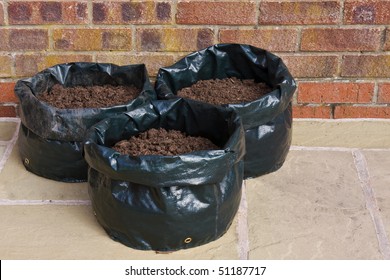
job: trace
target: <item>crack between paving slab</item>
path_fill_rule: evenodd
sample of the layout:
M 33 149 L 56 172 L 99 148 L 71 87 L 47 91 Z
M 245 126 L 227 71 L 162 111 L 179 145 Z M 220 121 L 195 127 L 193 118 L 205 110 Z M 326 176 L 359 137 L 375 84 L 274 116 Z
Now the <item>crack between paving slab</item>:
M 0 120 L 0 122 L 11 122 L 20 123 L 20 118 L 14 117 L 1 117 Z
M 18 136 L 20 125 L 20 120 L 13 119 L 10 121 L 17 123 L 15 131 L 10 141 L 8 141 L 8 143 L 1 159 L 0 160 L 0 173 L 1 173 L 6 163 L 12 152 L 13 148 L 16 143 Z
M 74 206 L 78 206 L 91 205 L 91 201 L 89 200 L 18 200 L 0 199 L 0 206 L 22 206 L 39 205 L 55 205 Z
M 237 226 L 238 240 L 238 247 L 239 259 L 242 260 L 248 260 L 249 248 L 248 225 L 248 207 L 246 197 L 246 190 L 245 179 L 242 184 L 242 195 L 240 205 L 238 211 L 238 222 Z
M 370 181 L 370 177 L 365 157 L 360 150 L 356 150 L 352 152 L 354 160 L 355 165 L 361 185 L 363 192 L 367 208 L 373 221 L 378 241 L 379 247 L 384 259 L 389 260 L 390 258 L 390 245 L 386 231 L 383 223 L 378 205 L 375 196 L 374 191 L 371 185 Z
M 356 150 L 356 148 L 352 148 L 336 147 L 322 147 L 312 146 L 314 147 L 306 146 L 290 146 L 290 150 L 295 151 L 335 151 L 346 152 L 350 152 L 354 150 Z
M 326 151 L 345 152 L 353 152 L 358 150 L 365 151 L 390 151 L 390 148 L 358 148 L 338 147 L 330 147 L 310 146 L 290 146 L 290 150 L 293 151 Z

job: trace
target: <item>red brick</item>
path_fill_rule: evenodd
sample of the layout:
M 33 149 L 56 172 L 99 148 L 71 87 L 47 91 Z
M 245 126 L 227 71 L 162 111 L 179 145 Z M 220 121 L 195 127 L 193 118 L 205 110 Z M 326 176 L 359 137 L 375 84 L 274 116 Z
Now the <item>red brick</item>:
M 15 24 L 22 23 L 20 24 L 30 23 L 33 13 L 33 2 L 19 2 L 11 1 L 8 5 L 8 15 L 10 24 Z
M 77 1 L 75 2 L 61 2 L 62 8 L 62 19 L 61 21 L 57 21 L 56 23 L 69 24 L 79 24 L 88 23 L 88 11 L 87 2 Z
M 0 38 L 2 38 L 0 41 L 0 50 L 6 51 L 33 50 L 44 50 L 48 48 L 48 31 L 44 29 L 40 29 L 34 28 L 36 29 L 6 29 L 0 30 Z
M 315 78 L 332 77 L 336 76 L 337 72 L 338 62 L 338 57 L 335 55 L 330 55 L 326 56 L 320 55 L 279 55 L 283 60 L 291 73 L 294 77 L 299 78 Z
M 0 117 L 15 117 L 17 116 L 16 111 L 16 106 L 8 105 L 0 105 Z
M 148 54 L 146 55 L 142 54 L 138 55 L 130 54 L 124 53 L 126 54 L 113 55 L 112 53 L 106 54 L 99 53 L 96 58 L 96 62 L 105 63 L 113 63 L 118 65 L 139 64 L 141 63 L 146 65 L 149 76 L 156 76 L 159 68 L 171 65 L 175 62 L 174 56 L 169 54 Z
M 21 77 L 33 76 L 38 72 L 57 64 L 71 62 L 92 62 L 92 55 L 77 55 L 71 54 L 67 55 L 59 54 L 61 55 L 50 54 L 46 55 L 40 54 L 21 54 L 15 56 L 15 68 L 16 76 Z
M 383 1 L 379 0 L 346 0 L 344 5 L 344 22 L 347 24 L 390 24 L 390 1 L 386 0 Z
M 88 23 L 88 14 L 87 1 L 59 1 L 55 2 L 41 1 L 11 1 L 8 6 L 8 15 L 10 24 L 30 24 L 28 25 L 53 23 L 60 24 L 77 24 Z
M 331 107 L 329 106 L 323 106 L 303 105 L 297 105 L 293 106 L 293 118 L 323 118 L 327 119 L 331 118 Z
M 4 10 L 3 5 L 4 4 L 0 3 L 0 25 L 4 25 Z
M 380 85 L 379 83 L 378 99 L 378 103 L 386 103 L 390 104 L 390 83 L 381 83 Z
M 132 47 L 132 33 L 130 29 L 116 29 L 114 30 L 108 29 L 104 30 L 103 29 L 102 38 L 102 49 L 105 50 L 130 50 Z
M 62 10 L 61 3 L 59 2 L 45 2 L 41 4 L 40 11 L 41 17 L 43 21 L 48 22 L 57 22 L 61 20 L 62 18 Z
M 309 28 L 303 30 L 301 41 L 301 50 L 306 51 L 375 51 L 379 50 L 381 46 L 382 32 L 381 28 Z
M 137 28 L 137 34 L 136 39 L 137 51 L 193 51 L 204 48 L 214 43 L 214 35 L 212 30 L 207 28 Z
M 339 1 L 296 1 L 293 0 L 289 1 L 260 1 L 260 8 L 259 23 L 262 24 L 336 24 L 340 22 L 341 18 Z
M 54 49 L 59 50 L 85 51 L 98 50 L 128 50 L 132 48 L 131 40 L 132 36 L 132 30 L 128 28 L 109 29 L 97 28 L 94 29 L 81 28 L 77 29 L 55 29 L 53 33 Z
M 4 77 L 3 78 L 7 77 L 11 77 L 12 75 L 12 71 L 11 67 L 12 63 L 12 59 L 11 56 L 7 55 L 0 55 L 0 77 Z M 1 35 L 1 31 L 0 33 Z
M 156 13 L 157 19 L 163 21 L 170 20 L 171 18 L 171 7 L 170 3 L 166 2 L 157 3 L 156 4 Z
M 115 4 L 111 2 L 109 3 L 94 2 L 96 3 L 93 3 L 93 22 L 96 23 L 103 23 L 106 21 L 108 12 L 108 5 L 114 6 L 113 5 Z M 118 15 L 115 16 L 114 19 L 118 19 Z M 115 10 L 112 7 L 111 6 L 111 11 Z
M 48 31 L 43 29 L 38 29 L 13 29 L 9 30 L 9 46 L 11 50 L 46 50 L 48 47 Z
M 343 56 L 341 71 L 341 76 L 346 77 L 357 77 L 359 78 L 363 77 L 372 78 L 388 78 L 390 75 L 390 55 L 382 54 L 380 55 L 347 55 Z
M 15 83 L 13 82 L 0 82 L 0 103 L 5 103 L 16 102 L 18 101 L 14 93 L 14 89 Z
M 221 29 L 219 36 L 220 37 L 219 41 L 222 43 L 237 43 L 248 44 L 271 51 L 295 51 L 297 47 L 298 35 L 298 30 L 289 28 L 285 29 L 275 29 L 236 29 L 232 30 L 228 29 Z
M 340 106 L 336 106 L 335 109 L 334 114 L 334 118 L 390 118 L 390 107 L 385 107 L 373 106 L 369 107 L 365 106 L 351 106 L 344 105 Z
M 232 1 L 178 1 L 177 7 L 176 22 L 180 24 L 201 24 L 224 25 L 251 25 L 256 24 L 256 5 L 254 2 Z
M 298 99 L 298 103 L 371 103 L 374 91 L 374 83 L 352 83 L 330 82 L 299 82 Z
M 8 51 L 10 49 L 9 46 L 9 41 L 8 39 L 9 35 L 9 31 L 5 29 L 0 29 L 0 39 L 1 37 L 0 44 L 0 51 Z
M 143 1 L 112 2 L 102 1 L 93 1 L 93 22 L 96 24 L 124 24 L 128 23 L 139 24 L 164 24 L 171 23 L 171 3 L 167 2 Z

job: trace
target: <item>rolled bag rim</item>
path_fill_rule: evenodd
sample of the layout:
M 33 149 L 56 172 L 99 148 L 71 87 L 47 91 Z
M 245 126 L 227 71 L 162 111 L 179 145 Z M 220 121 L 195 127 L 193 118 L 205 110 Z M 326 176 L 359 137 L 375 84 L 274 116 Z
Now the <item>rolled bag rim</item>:
M 20 114 L 21 122 L 30 130 L 42 138 L 65 141 L 83 141 L 86 131 L 90 126 L 81 122 L 82 119 L 87 120 L 93 119 L 101 120 L 109 115 L 128 111 L 135 107 L 142 105 L 149 99 L 155 99 L 153 87 L 150 82 L 145 64 L 135 64 L 120 66 L 110 63 L 84 62 L 71 62 L 58 64 L 43 70 L 31 77 L 24 79 L 18 80 L 15 86 L 14 91 L 20 103 Z M 130 71 L 142 71 L 143 78 L 142 82 L 143 86 L 138 96 L 126 103 L 107 107 L 63 109 L 57 108 L 39 100 L 33 92 L 33 81 L 37 79 L 55 79 L 59 84 L 64 85 L 71 69 L 82 71 L 93 71 L 106 73 L 111 76 L 126 69 Z M 50 122 L 48 126 L 42 126 L 40 122 L 34 121 L 27 117 L 27 110 L 34 107 L 34 113 Z M 51 120 L 46 119 L 51 115 Z
M 83 149 L 84 157 L 90 167 L 98 171 L 115 180 L 127 181 L 139 184 L 158 188 L 174 186 L 182 186 L 211 184 L 215 184 L 221 181 L 224 176 L 229 172 L 233 165 L 243 160 L 245 152 L 245 145 L 244 132 L 241 120 L 237 115 L 234 110 L 230 110 L 230 114 L 234 114 L 234 121 L 235 129 L 223 149 L 217 150 L 199 151 L 175 156 L 145 155 L 134 157 L 123 155 L 108 147 L 104 146 L 104 139 L 92 140 L 94 135 L 102 136 L 113 120 L 127 123 L 131 121 L 131 115 L 134 111 L 118 115 L 114 117 L 105 119 L 90 128 Z M 156 100 L 138 109 L 142 110 L 144 108 L 156 110 L 152 103 L 158 103 L 163 101 Z M 175 100 L 165 100 L 177 106 L 187 102 L 183 100 L 177 99 Z M 186 170 L 191 169 L 192 173 L 179 174 L 178 170 Z M 140 173 L 141 169 L 145 176 L 134 176 Z M 164 166 L 163 172 L 158 169 Z M 217 172 L 214 167 L 218 167 Z
M 237 111 L 242 120 L 245 130 L 250 129 L 265 124 L 284 112 L 287 108 L 297 87 L 296 83 L 294 79 L 281 58 L 263 49 L 246 44 L 227 43 L 225 44 L 217 44 L 192 53 L 188 55 L 169 67 L 164 67 L 159 69 L 156 79 L 155 89 L 159 98 L 163 99 L 184 98 L 178 96 L 169 89 L 165 82 L 171 79 L 170 74 L 176 74 L 181 71 L 193 71 L 198 71 L 193 64 L 198 63 L 204 56 L 209 55 L 215 59 L 221 55 L 234 57 L 235 53 L 245 54 L 245 57 L 258 67 L 260 67 L 259 63 L 254 63 L 260 59 L 254 53 L 260 53 L 263 57 L 265 65 L 263 66 L 265 70 L 272 66 L 275 71 L 267 71 L 264 75 L 268 73 L 275 82 L 272 86 L 275 89 L 258 99 L 251 101 L 238 104 L 231 104 L 215 105 L 219 106 L 231 108 Z M 233 48 L 234 52 L 229 54 L 229 52 L 228 48 Z M 192 75 L 192 80 L 197 81 L 196 76 Z M 179 68 L 181 70 L 172 70 Z M 257 118 L 253 118 L 254 114 Z

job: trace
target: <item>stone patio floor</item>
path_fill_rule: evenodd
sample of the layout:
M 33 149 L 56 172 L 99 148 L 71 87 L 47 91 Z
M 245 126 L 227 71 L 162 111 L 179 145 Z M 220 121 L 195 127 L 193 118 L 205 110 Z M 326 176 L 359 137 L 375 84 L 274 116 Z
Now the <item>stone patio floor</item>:
M 233 224 L 227 233 L 218 240 L 199 247 L 165 254 L 148 251 L 134 250 L 110 239 L 97 222 L 92 212 L 87 190 L 87 183 L 68 184 L 45 179 L 26 171 L 20 161 L 16 143 L 19 118 L 0 118 L 0 259 L 245 259 L 259 259 L 272 260 L 295 259 L 303 260 L 316 259 L 390 259 L 390 120 L 325 120 L 295 119 L 293 125 L 293 143 L 286 161 L 282 168 L 276 172 L 254 179 L 246 180 L 243 186 L 244 193 L 240 208 Z

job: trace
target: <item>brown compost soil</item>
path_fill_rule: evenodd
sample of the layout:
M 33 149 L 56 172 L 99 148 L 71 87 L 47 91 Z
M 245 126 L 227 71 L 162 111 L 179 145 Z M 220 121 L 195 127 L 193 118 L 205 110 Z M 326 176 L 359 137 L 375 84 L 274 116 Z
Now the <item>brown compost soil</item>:
M 208 139 L 203 137 L 196 137 L 187 135 L 181 131 L 173 130 L 166 130 L 162 128 L 157 129 L 151 129 L 130 138 L 130 139 L 117 142 L 112 148 L 120 153 L 133 156 L 148 155 L 155 155 L 170 156 L 184 154 L 201 150 L 214 150 L 219 148 Z
M 57 84 L 52 87 L 50 91 L 37 95 L 38 99 L 49 104 L 50 105 L 62 109 L 94 108 L 108 107 L 123 104 L 125 104 L 134 99 L 139 95 L 140 91 L 139 89 L 132 85 L 128 86 L 119 85 L 119 86 L 108 85 L 98 86 L 85 86 L 65 87 L 59 84 Z
M 272 90 L 266 83 L 255 83 L 255 81 L 247 79 L 241 80 L 235 77 L 230 78 L 210 80 L 201 80 L 190 86 L 182 89 L 177 92 L 177 95 L 183 97 L 218 105 L 229 104 L 235 104 L 253 101 L 272 91 Z

